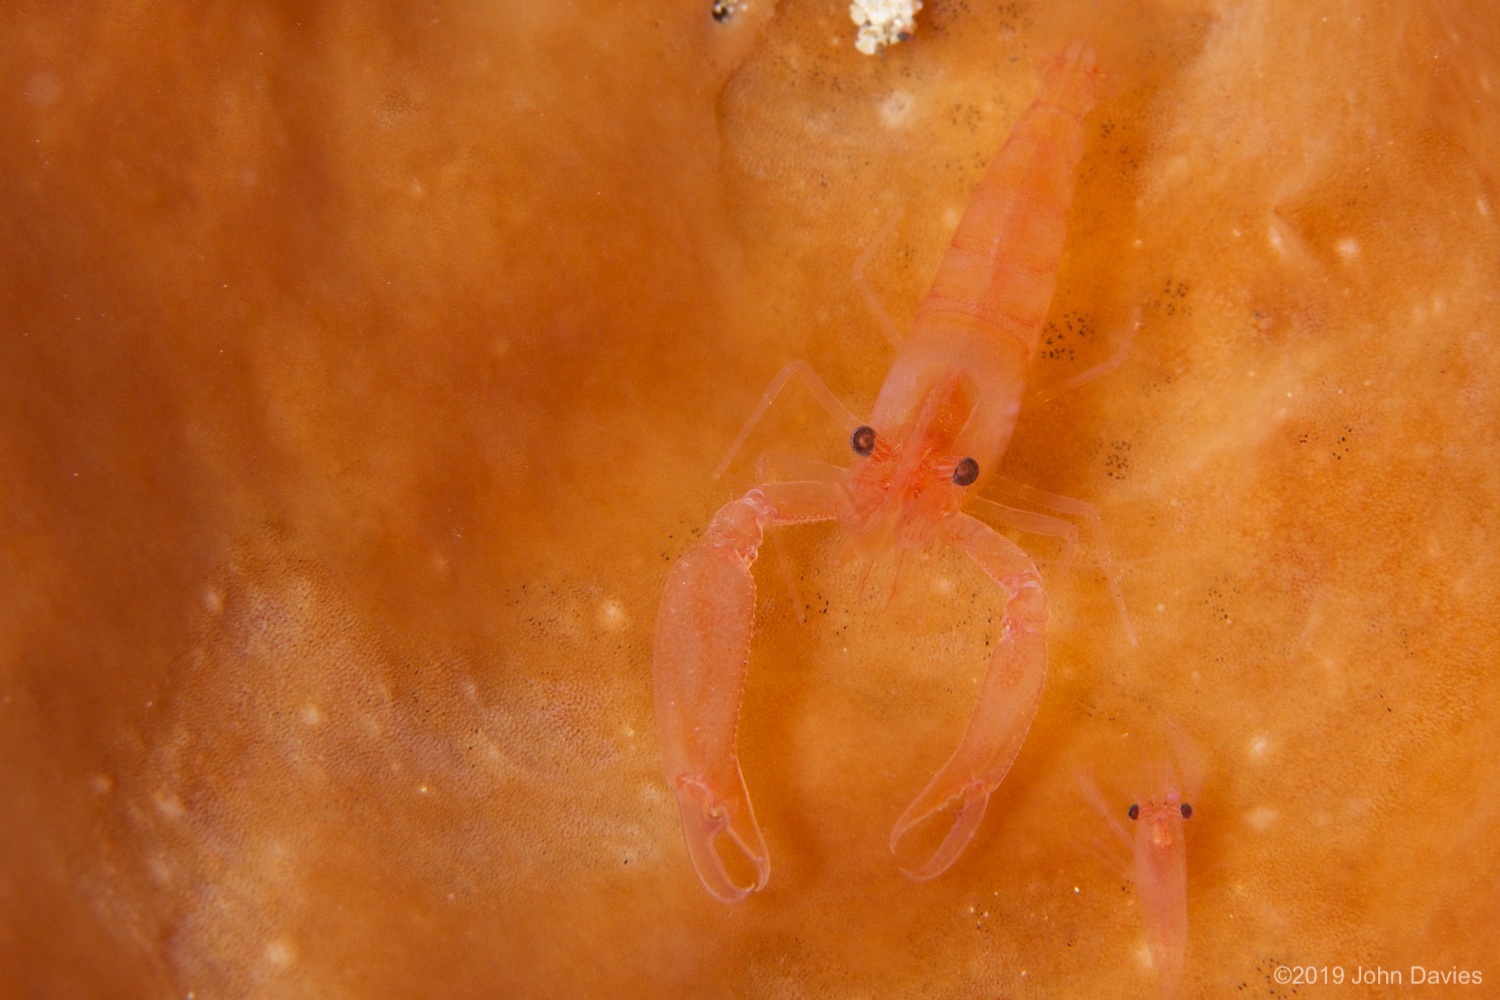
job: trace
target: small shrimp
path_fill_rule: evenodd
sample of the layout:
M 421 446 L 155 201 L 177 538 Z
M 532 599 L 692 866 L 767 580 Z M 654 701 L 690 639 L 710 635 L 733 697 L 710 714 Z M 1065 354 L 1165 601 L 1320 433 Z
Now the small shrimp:
M 981 180 L 879 394 L 868 424 L 851 414 L 804 362 L 791 363 L 773 382 L 731 450 L 731 456 L 789 378 L 799 376 L 848 432 L 855 464 L 796 481 L 763 483 L 718 510 L 702 539 L 685 551 L 670 572 L 656 620 L 653 655 L 654 700 L 665 774 L 677 800 L 690 859 L 709 894 L 732 903 L 767 885 L 770 859 L 737 761 L 736 732 L 756 596 L 751 570 L 767 527 L 837 520 L 859 556 L 944 543 L 965 550 L 1006 595 L 1000 638 L 983 681 L 976 710 L 955 752 L 896 822 L 890 840 L 892 853 L 910 830 L 944 810 L 955 810 L 953 825 L 931 858 L 905 873 L 918 881 L 934 878 L 954 863 L 974 835 L 990 798 L 1015 760 L 1038 707 L 1046 670 L 1047 598 L 1035 564 L 1018 546 L 961 508 L 996 469 L 1021 412 L 1028 372 L 1053 295 L 1077 170 L 1084 149 L 1084 119 L 1096 100 L 1096 59 L 1091 48 L 1078 41 L 1041 68 L 1039 91 Z M 755 869 L 752 885 L 733 880 L 715 844 L 725 835 Z M 1066 540 L 1071 524 L 1033 514 L 1032 526 L 1049 521 Z
M 1162 997 L 1172 1000 L 1180 995 L 1188 937 L 1185 824 L 1196 816 L 1193 804 L 1201 791 L 1202 767 L 1196 750 L 1181 729 L 1169 723 L 1165 727 L 1174 746 L 1176 763 L 1159 762 L 1140 784 L 1128 808 L 1112 808 L 1087 774 L 1078 777 L 1082 791 L 1131 854 L 1130 876 L 1134 883 L 1147 940 Z M 1133 837 L 1116 816 L 1118 811 L 1128 817 L 1134 828 Z

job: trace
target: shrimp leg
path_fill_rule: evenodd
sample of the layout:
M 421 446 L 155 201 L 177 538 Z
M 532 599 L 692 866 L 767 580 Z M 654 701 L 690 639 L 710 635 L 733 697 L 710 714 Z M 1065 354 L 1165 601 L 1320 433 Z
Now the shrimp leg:
M 901 840 L 915 827 L 950 806 L 958 807 L 953 825 L 936 852 L 920 866 L 902 869 L 909 877 L 924 882 L 948 870 L 970 842 L 982 818 L 990 795 L 1001 783 L 1017 755 L 1038 708 L 1046 670 L 1045 629 L 1049 607 L 1037 568 L 1017 545 L 973 517 L 961 513 L 952 538 L 1009 595 L 1003 614 L 1000 639 L 981 687 L 978 704 L 956 751 L 896 822 L 891 835 L 890 846 L 894 854 Z
M 998 476 L 990 478 L 990 489 L 999 489 L 1037 505 L 1076 516 L 1083 520 L 1088 529 L 1092 543 L 1096 548 L 1100 566 L 1115 602 L 1126 638 L 1133 647 L 1139 644 L 1119 586 L 1118 576 L 1111 558 L 1103 522 L 1095 506 L 1085 501 L 1053 494 L 1014 480 Z
M 751 570 L 767 526 L 830 520 L 838 515 L 838 491 L 832 483 L 810 481 L 761 485 L 718 510 L 703 538 L 683 553 L 671 570 L 656 620 L 652 672 L 657 725 L 666 777 L 676 796 L 689 856 L 705 889 L 722 902 L 736 902 L 765 886 L 769 876 L 769 855 L 752 808 L 737 759 L 736 731 L 749 649 L 756 592 Z M 736 884 L 714 844 L 721 833 L 726 835 L 753 866 L 756 880 L 749 887 Z
M 1064 544 L 1055 564 L 1061 574 L 1070 568 L 1078 546 L 1079 534 L 1077 526 L 1062 518 L 1009 506 L 981 498 L 967 500 L 970 509 L 983 512 L 1002 524 L 1045 537 L 1057 538 Z

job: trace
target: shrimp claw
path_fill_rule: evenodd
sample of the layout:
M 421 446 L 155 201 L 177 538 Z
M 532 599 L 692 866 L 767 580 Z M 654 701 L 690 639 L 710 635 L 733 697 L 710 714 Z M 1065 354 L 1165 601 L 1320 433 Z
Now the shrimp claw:
M 894 855 L 900 841 L 909 831 L 948 806 L 958 802 L 957 813 L 952 826 L 939 847 L 927 861 L 913 868 L 901 866 L 902 873 L 916 881 L 928 881 L 942 874 L 957 860 L 973 837 L 984 815 L 992 788 L 979 781 L 970 781 L 943 799 L 937 799 L 943 793 L 934 789 L 938 782 L 934 780 L 903 814 L 893 829 L 890 844 Z
M 969 515 L 960 515 L 952 542 L 965 550 L 1010 596 L 1003 612 L 1002 634 L 981 687 L 978 704 L 967 730 L 950 759 L 895 823 L 889 844 L 895 854 L 902 839 L 914 828 L 956 803 L 958 815 L 942 843 L 928 860 L 914 868 L 901 867 L 906 876 L 922 882 L 942 874 L 956 861 L 976 832 L 991 793 L 1000 785 L 1019 751 L 1039 705 L 1046 669 L 1045 627 L 1049 610 L 1038 572 L 1029 558 L 1012 542 Z
M 703 781 L 685 776 L 680 778 L 675 790 L 690 859 L 704 886 L 714 897 L 724 902 L 738 902 L 767 885 L 770 872 L 769 853 L 754 815 L 742 777 L 736 774 L 736 787 L 730 789 L 727 799 L 718 797 Z M 755 883 L 747 887 L 738 885 L 733 879 L 714 845 L 715 838 L 723 832 L 743 853 L 755 870 Z
M 824 481 L 765 484 L 720 508 L 702 539 L 682 554 L 670 574 L 656 621 L 653 656 L 654 701 L 665 775 L 676 796 L 690 860 L 705 888 L 720 901 L 735 902 L 764 887 L 770 875 L 769 855 L 750 802 L 737 757 L 736 729 L 747 663 L 756 591 L 751 571 L 767 526 L 832 519 L 837 514 L 835 488 Z M 749 861 L 756 872 L 753 884 L 744 887 L 733 880 L 714 842 L 724 833 Z

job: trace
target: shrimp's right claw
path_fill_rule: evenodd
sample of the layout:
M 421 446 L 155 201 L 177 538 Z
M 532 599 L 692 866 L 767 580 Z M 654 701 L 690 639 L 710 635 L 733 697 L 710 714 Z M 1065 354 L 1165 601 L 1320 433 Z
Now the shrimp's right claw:
M 838 496 L 831 482 L 807 481 L 763 485 L 719 509 L 703 538 L 683 553 L 671 571 L 658 613 L 653 644 L 652 678 L 658 736 L 661 741 L 664 774 L 676 797 L 690 859 L 706 890 L 722 902 L 737 902 L 765 886 L 769 875 L 769 853 L 754 816 L 737 757 L 736 732 L 754 614 L 755 588 L 751 570 L 767 525 L 829 520 L 834 518 Z M 730 873 L 715 842 L 725 834 L 755 870 L 753 885 L 740 885 Z
M 766 886 L 770 873 L 769 853 L 754 815 L 743 783 L 725 800 L 718 799 L 702 780 L 684 777 L 676 785 L 676 795 L 689 857 L 705 889 L 719 901 L 736 904 Z M 756 880 L 749 886 L 739 885 L 730 874 L 715 843 L 720 834 L 725 834 L 739 849 L 754 868 Z

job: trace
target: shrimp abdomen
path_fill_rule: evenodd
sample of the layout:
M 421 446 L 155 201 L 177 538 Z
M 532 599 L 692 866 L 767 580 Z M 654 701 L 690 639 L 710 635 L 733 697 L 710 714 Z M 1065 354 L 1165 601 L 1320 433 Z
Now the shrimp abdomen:
M 1054 292 L 1075 184 L 1075 175 L 1084 150 L 1083 119 L 1094 104 L 1097 72 L 1093 51 L 1079 42 L 1043 66 L 1038 96 L 1018 120 L 977 187 L 940 266 L 932 288 L 917 312 L 910 340 L 928 337 L 952 338 L 957 328 L 982 337 L 1013 338 L 1027 362 L 1034 353 Z

